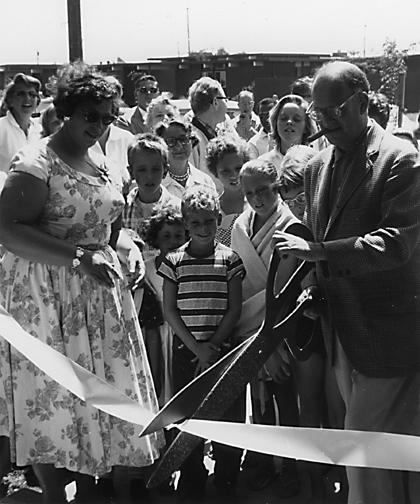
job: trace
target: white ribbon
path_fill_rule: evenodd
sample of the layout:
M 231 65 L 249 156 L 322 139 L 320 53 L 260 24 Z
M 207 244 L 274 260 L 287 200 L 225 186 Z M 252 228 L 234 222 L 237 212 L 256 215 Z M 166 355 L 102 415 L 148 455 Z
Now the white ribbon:
M 372 467 L 399 470 L 420 471 L 420 438 L 413 436 L 374 432 L 284 427 L 242 424 L 199 420 L 189 420 L 176 426 L 181 430 L 200 437 L 249 450 L 280 456 L 322 463 L 361 467 Z M 0 335 L 49 376 L 77 396 L 91 405 L 105 412 L 143 427 L 149 423 L 154 417 L 153 413 L 129 398 L 112 386 L 28 333 L 0 306 Z
M 412 471 L 418 472 L 420 468 L 420 437 L 376 432 L 290 427 L 284 427 L 248 424 L 239 424 L 231 422 L 218 422 L 198 420 L 190 420 L 177 427 L 181 430 L 197 436 L 244 449 L 280 456 L 315 462 L 338 465 Z
M 149 423 L 154 417 L 153 413 L 128 397 L 117 389 L 81 366 L 28 333 L 20 326 L 4 308 L 0 305 L 0 335 L 49 376 L 75 395 L 89 404 L 105 412 L 122 419 L 143 426 Z

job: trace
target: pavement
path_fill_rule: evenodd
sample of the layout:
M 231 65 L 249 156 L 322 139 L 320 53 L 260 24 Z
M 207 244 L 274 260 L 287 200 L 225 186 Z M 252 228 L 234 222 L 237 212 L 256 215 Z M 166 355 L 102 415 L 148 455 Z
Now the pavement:
M 247 487 L 246 482 L 250 475 L 249 470 L 242 470 L 239 476 L 237 491 L 240 504 L 343 504 L 343 500 L 339 500 L 339 494 L 335 492 L 334 478 L 328 479 L 324 477 L 324 481 L 327 491 L 327 498 L 322 502 L 311 499 L 311 495 L 309 477 L 305 470 L 304 463 L 300 462 L 298 464 L 300 475 L 301 487 L 299 493 L 292 498 L 282 499 L 276 495 L 276 478 L 264 489 L 260 491 L 252 491 Z M 42 504 L 42 495 L 39 489 L 22 489 L 7 497 L 0 500 L 0 504 Z M 144 499 L 124 502 L 118 500 L 118 504 L 141 504 L 145 503 L 158 504 L 175 504 L 175 498 L 173 494 L 163 496 L 155 489 L 151 489 L 148 500 Z M 203 504 L 220 504 L 221 501 L 215 487 L 211 484 L 213 476 L 210 474 L 206 489 L 206 497 Z M 75 490 L 74 484 L 70 484 L 67 488 L 67 493 L 69 502 L 73 498 Z M 212 467 L 212 461 L 207 459 L 206 464 L 211 473 Z M 225 501 L 224 504 L 231 504 Z

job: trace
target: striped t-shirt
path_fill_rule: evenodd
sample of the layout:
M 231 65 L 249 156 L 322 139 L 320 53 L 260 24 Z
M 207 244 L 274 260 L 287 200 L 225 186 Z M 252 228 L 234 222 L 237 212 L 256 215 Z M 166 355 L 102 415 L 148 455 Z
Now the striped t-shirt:
M 206 257 L 193 257 L 187 251 L 189 243 L 185 244 L 175 251 L 168 253 L 161 265 L 158 272 L 159 275 L 178 284 L 177 305 L 181 318 L 196 340 L 205 341 L 210 339 L 220 323 L 228 308 L 228 282 L 237 275 L 245 276 L 245 270 L 241 259 L 237 253 L 225 246 L 216 242 L 213 254 Z

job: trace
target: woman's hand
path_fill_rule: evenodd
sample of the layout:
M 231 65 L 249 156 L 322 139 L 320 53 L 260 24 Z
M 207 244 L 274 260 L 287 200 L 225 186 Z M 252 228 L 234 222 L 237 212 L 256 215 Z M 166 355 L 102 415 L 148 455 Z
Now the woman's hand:
M 125 258 L 125 264 L 128 271 L 127 278 L 128 283 L 127 288 L 133 291 L 140 287 L 144 279 L 145 275 L 145 266 L 142 254 L 138 247 L 134 246 L 133 248 L 129 249 L 127 254 Z
M 77 269 L 82 273 L 90 277 L 100 284 L 110 288 L 115 286 L 114 278 L 116 277 L 122 280 L 120 272 L 99 253 L 97 252 L 92 252 L 85 250 L 84 254 L 80 259 L 80 264 Z

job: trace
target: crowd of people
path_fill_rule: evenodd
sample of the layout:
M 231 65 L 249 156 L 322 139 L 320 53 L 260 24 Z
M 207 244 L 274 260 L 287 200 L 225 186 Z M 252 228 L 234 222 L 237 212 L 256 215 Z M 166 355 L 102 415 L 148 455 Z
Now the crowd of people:
M 47 85 L 54 99 L 38 121 L 32 116 L 39 103 L 41 83 L 31 76 L 17 74 L 5 90 L 0 121 L 0 303 L 28 333 L 70 358 L 154 413 L 192 380 L 257 331 L 264 321 L 266 283 L 272 253 L 281 256 L 274 287 L 279 293 L 303 259 L 315 266 L 302 285 L 303 294 L 315 302 L 298 324 L 300 337 L 313 340 L 313 354 L 304 362 L 297 360 L 283 341 L 221 419 L 244 423 L 249 390 L 252 421 L 257 424 L 375 431 L 419 435 L 420 345 L 416 332 L 420 318 L 420 280 L 416 272 L 420 259 L 420 161 L 415 133 L 399 129 L 388 133 L 389 105 L 383 94 L 371 92 L 365 73 L 351 63 L 328 62 L 311 77 L 292 82 L 290 95 L 263 98 L 256 106 L 251 89 L 238 90 L 239 114 L 232 119 L 227 113 L 227 98 L 221 83 L 209 77 L 199 78 L 189 89 L 190 112 L 181 116 L 169 93 L 162 92 L 153 75 L 134 75 L 136 107 L 122 107 L 123 91 L 119 81 L 80 61 L 62 67 Z M 139 437 L 140 427 L 87 405 L 35 366 L 0 336 L 0 479 L 14 467 L 29 467 L 43 492 L 43 504 L 66 503 L 65 486 L 76 481 L 76 503 L 141 502 L 147 480 L 173 437 L 172 430 Z M 256 493 L 275 481 L 277 495 L 283 500 L 299 494 L 303 485 L 295 458 L 282 458 L 279 469 L 273 457 L 212 442 L 213 482 L 222 503 L 240 502 L 236 487 L 240 470 L 249 470 L 246 485 Z M 414 504 L 417 474 L 371 468 L 337 467 L 334 477 L 340 484 L 340 498 L 349 504 Z M 177 503 L 204 503 L 208 473 L 203 461 L 204 441 L 183 462 L 175 486 L 173 477 L 162 485 L 162 492 L 174 492 Z M 325 475 L 332 469 L 314 461 L 305 464 L 311 487 L 311 502 L 326 503 Z

